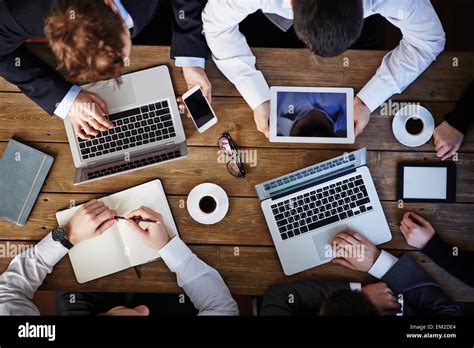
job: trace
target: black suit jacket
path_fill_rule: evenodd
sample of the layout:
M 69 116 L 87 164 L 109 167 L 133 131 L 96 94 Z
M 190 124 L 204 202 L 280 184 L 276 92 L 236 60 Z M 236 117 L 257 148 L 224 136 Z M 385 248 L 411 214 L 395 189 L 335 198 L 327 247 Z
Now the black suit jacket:
M 396 294 L 403 294 L 405 303 L 418 315 L 458 315 L 460 311 L 459 306 L 452 302 L 435 281 L 425 273 L 423 269 L 411 258 L 405 254 L 399 260 L 387 273 L 382 279 Z M 279 284 L 268 288 L 265 292 L 260 315 L 318 315 L 322 301 L 335 291 L 342 289 L 350 289 L 349 283 L 343 282 L 298 281 L 285 284 Z M 289 295 L 293 295 L 293 302 L 289 302 Z
M 51 115 L 72 86 L 72 84 L 67 81 L 56 71 L 23 46 L 24 41 L 31 37 L 44 36 L 44 22 L 57 2 L 57 0 L 0 0 L 0 76 L 19 87 L 21 91 L 47 112 Z M 201 12 L 207 0 L 171 0 L 172 5 L 175 16 L 171 53 L 172 57 L 177 56 L 206 58 L 206 44 L 202 32 Z M 122 3 L 131 16 L 134 22 L 134 28 L 130 31 L 133 37 L 137 35 L 155 15 L 159 7 L 160 0 L 123 0 Z
M 350 291 L 350 286 L 348 282 L 336 281 L 296 281 L 284 284 L 277 284 L 270 287 L 265 291 L 261 308 L 260 315 L 265 316 L 286 316 L 290 315 L 307 316 L 319 315 L 320 307 L 323 300 L 331 295 L 334 291 L 345 289 Z M 290 295 L 292 297 L 290 302 Z
M 474 272 L 473 268 L 474 262 L 474 252 L 472 251 L 459 250 L 455 254 L 452 246 L 443 241 L 436 233 L 422 250 L 425 254 L 451 274 L 472 287 L 474 287 Z

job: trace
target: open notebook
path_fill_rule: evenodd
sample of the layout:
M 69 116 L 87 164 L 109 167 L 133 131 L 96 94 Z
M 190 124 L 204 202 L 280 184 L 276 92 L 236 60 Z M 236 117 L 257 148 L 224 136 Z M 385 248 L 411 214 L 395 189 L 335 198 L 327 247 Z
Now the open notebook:
M 132 230 L 125 221 L 119 220 L 116 224 L 99 236 L 95 238 L 83 241 L 74 246 L 68 253 L 78 282 L 83 283 L 132 267 L 152 261 L 159 258 L 159 253 L 144 242 L 138 233 Z M 171 237 L 178 233 L 167 199 L 160 180 L 156 180 L 98 199 L 112 209 L 116 209 L 119 216 L 124 216 L 143 205 L 148 207 L 162 214 L 164 222 Z M 60 227 L 65 226 L 80 206 L 57 212 L 56 217 Z M 147 226 L 143 221 L 140 226 Z

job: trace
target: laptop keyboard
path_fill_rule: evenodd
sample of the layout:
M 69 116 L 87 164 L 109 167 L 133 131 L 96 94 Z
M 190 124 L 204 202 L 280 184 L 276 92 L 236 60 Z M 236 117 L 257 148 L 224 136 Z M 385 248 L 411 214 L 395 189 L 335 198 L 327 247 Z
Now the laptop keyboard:
M 180 150 L 175 151 L 161 154 L 154 156 L 131 161 L 118 165 L 113 166 L 101 169 L 91 172 L 87 173 L 87 178 L 89 180 L 114 174 L 119 173 L 137 168 L 141 168 L 150 165 L 162 162 L 180 157 L 181 155 Z
M 265 183 L 264 186 L 265 191 L 269 191 L 281 189 L 280 188 L 285 185 L 292 185 L 296 182 L 300 181 L 309 176 L 314 175 L 323 171 L 343 165 L 345 165 L 348 163 L 353 162 L 357 159 L 354 154 L 350 154 L 346 156 L 342 156 L 330 161 L 310 167 L 300 171 L 296 172 L 284 177 Z
M 162 100 L 162 101 L 136 108 L 109 115 L 107 117 L 110 121 L 114 123 L 115 127 L 103 132 L 89 140 L 78 139 L 81 156 L 83 160 L 86 160 L 147 144 L 175 137 L 176 133 L 174 128 L 169 105 L 168 100 Z
M 278 203 L 271 206 L 274 217 L 280 232 L 281 238 L 285 240 L 313 230 L 372 210 L 373 208 L 361 175 L 346 179 Z

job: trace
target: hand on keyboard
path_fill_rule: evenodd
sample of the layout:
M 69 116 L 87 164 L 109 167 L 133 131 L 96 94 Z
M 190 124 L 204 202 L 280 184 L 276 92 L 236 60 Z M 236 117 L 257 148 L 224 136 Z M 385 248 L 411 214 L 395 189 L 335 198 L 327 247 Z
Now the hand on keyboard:
M 108 120 L 105 116 L 108 112 L 107 105 L 105 101 L 96 94 L 88 91 L 82 90 L 79 94 L 74 102 L 68 115 L 72 124 L 74 130 L 77 136 L 82 139 L 87 140 L 91 138 L 91 136 L 96 136 L 101 132 L 105 131 L 114 126 L 113 123 Z
M 336 235 L 333 242 L 335 248 L 336 258 L 333 259 L 332 262 L 346 267 L 356 271 L 368 272 L 380 255 L 380 252 L 375 245 L 371 243 L 368 239 L 357 233 L 352 231 L 345 231 L 347 232 L 342 232 Z

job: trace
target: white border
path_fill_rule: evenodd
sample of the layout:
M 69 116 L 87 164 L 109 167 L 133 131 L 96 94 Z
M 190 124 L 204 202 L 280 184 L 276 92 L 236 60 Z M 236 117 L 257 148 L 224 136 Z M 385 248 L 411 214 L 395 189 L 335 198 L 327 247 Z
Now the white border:
M 275 86 L 270 88 L 271 96 L 270 125 L 270 129 L 269 138 L 270 142 L 291 143 L 310 143 L 333 144 L 354 144 L 355 140 L 354 125 L 354 90 L 351 88 L 317 87 L 291 87 Z M 335 138 L 319 137 L 303 137 L 281 136 L 277 136 L 277 112 L 276 108 L 277 102 L 277 92 L 292 92 L 327 93 L 346 93 L 347 113 L 347 137 L 343 138 L 333 137 Z

